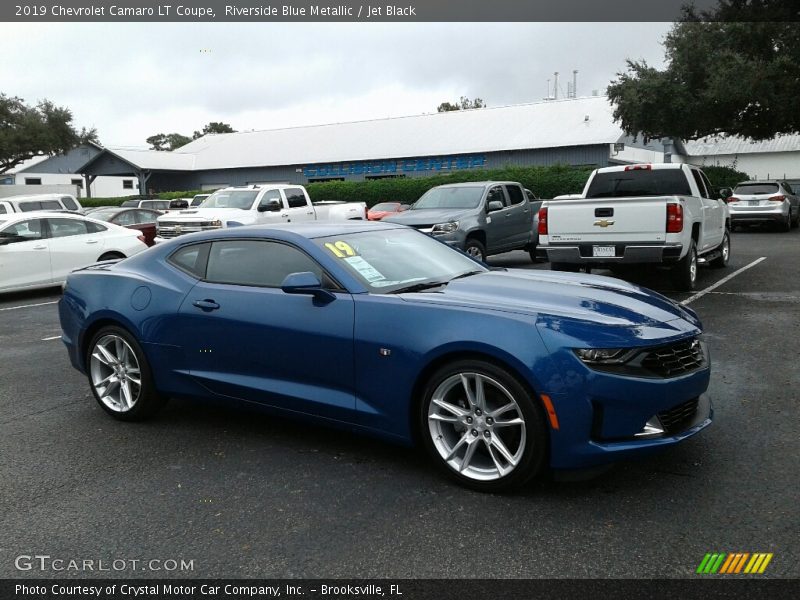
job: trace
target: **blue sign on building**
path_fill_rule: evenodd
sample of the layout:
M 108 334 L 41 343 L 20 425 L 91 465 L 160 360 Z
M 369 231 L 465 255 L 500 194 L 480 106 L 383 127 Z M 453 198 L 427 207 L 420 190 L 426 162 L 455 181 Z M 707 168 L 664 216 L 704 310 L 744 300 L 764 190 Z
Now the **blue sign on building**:
M 322 177 L 344 177 L 354 175 L 392 175 L 416 172 L 455 170 L 484 167 L 486 163 L 485 155 L 455 155 L 424 158 L 376 161 L 360 162 L 345 164 L 311 165 L 303 168 L 303 173 L 307 178 Z

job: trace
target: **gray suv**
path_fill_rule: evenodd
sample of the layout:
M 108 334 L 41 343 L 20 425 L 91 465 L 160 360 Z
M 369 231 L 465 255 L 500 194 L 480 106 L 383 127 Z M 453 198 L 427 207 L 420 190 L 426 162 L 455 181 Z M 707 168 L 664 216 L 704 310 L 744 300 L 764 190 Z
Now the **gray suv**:
M 403 224 L 429 234 L 455 247 L 480 260 L 485 260 L 487 256 L 513 250 L 524 249 L 530 253 L 531 259 L 535 261 L 535 247 L 534 210 L 526 190 L 518 183 L 486 181 L 443 185 L 429 189 L 408 211 L 384 218 L 383 221 Z

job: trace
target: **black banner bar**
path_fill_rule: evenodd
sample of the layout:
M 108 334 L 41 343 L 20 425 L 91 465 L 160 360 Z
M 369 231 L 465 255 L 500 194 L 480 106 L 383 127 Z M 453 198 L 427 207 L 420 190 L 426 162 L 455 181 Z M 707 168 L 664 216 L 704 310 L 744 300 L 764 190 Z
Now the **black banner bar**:
M 433 599 L 440 600 L 523 600 L 534 599 L 595 600 L 602 598 L 609 600 L 646 599 L 650 600 L 703 599 L 779 600 L 800 597 L 800 580 L 781 580 L 756 578 L 699 576 L 695 579 L 634 580 L 585 579 L 577 580 L 431 580 L 386 579 L 364 580 L 294 580 L 284 579 L 262 580 L 128 580 L 118 579 L 96 580 L 65 579 L 59 580 L 0 580 L 0 597 L 4 600 L 75 600 L 92 598 L 106 600 L 271 600 L 275 598 L 290 600 L 390 599 L 401 600 Z

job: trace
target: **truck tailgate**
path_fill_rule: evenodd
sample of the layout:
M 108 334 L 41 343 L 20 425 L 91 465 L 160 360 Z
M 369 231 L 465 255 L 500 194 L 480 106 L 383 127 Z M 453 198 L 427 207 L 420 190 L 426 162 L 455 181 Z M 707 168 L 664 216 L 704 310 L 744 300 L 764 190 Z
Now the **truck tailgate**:
M 678 200 L 672 197 L 631 197 L 625 198 L 561 200 L 547 203 L 548 209 L 548 219 L 549 241 L 553 243 L 566 242 L 610 242 L 617 241 L 638 242 L 651 242 L 664 241 L 666 234 L 666 202 Z

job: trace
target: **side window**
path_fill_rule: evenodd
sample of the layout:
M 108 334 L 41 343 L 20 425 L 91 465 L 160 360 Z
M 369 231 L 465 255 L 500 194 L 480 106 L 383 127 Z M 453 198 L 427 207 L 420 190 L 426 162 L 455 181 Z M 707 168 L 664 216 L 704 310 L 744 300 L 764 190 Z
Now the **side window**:
M 263 196 L 259 203 L 259 206 L 264 206 L 268 205 L 273 201 L 278 201 L 283 208 L 283 204 L 279 190 L 268 190 Z
M 699 190 L 701 197 L 705 198 L 709 198 L 708 192 L 698 170 L 694 169 L 691 169 L 692 174 L 696 184 Z
M 28 212 L 37 211 L 42 209 L 42 203 L 38 201 L 29 201 L 27 202 L 19 202 L 18 207 L 20 212 Z
M 509 199 L 511 205 L 515 205 L 523 203 L 525 198 L 523 194 L 522 189 L 518 186 L 512 185 L 505 186 Z
M 706 186 L 708 195 L 707 197 L 712 198 L 718 198 L 719 196 L 718 192 L 712 185 L 707 177 L 704 172 L 700 171 L 701 178 Z
M 211 243 L 203 243 L 183 247 L 174 252 L 167 260 L 173 265 L 192 276 L 202 280 L 205 276 L 206 266 Z
M 86 222 L 75 219 L 66 219 L 52 218 L 47 220 L 50 228 L 50 237 L 54 238 L 67 237 L 79 235 L 84 235 L 89 233 Z
M 6 208 L 4 205 L 0 204 L 0 214 L 6 214 L 7 212 Z
M 135 213 L 134 217 L 137 224 L 146 224 L 155 223 L 157 218 L 159 215 L 157 213 L 144 210 L 139 210 L 137 211 L 131 211 Z
M 503 194 L 502 187 L 497 186 L 490 189 L 487 196 L 487 202 L 486 206 L 488 206 L 490 202 L 498 201 L 505 206 L 505 195 Z
M 122 226 L 127 226 L 135 224 L 135 218 L 134 213 L 140 211 L 126 211 L 118 213 L 111 223 Z
M 12 243 L 43 239 L 43 219 L 32 219 L 13 224 L 0 231 L 0 237 L 5 238 L 11 238 L 10 244 Z
M 296 188 L 288 188 L 284 190 L 289 208 L 302 208 L 307 206 L 307 201 L 302 189 Z
M 317 263 L 297 248 L 282 243 L 256 240 L 215 241 L 209 254 L 206 280 L 218 283 L 267 287 L 279 287 L 287 275 L 292 273 L 310 271 L 322 279 L 322 270 Z
M 69 196 L 64 196 L 60 199 L 66 209 L 70 210 L 79 210 L 77 203 Z

